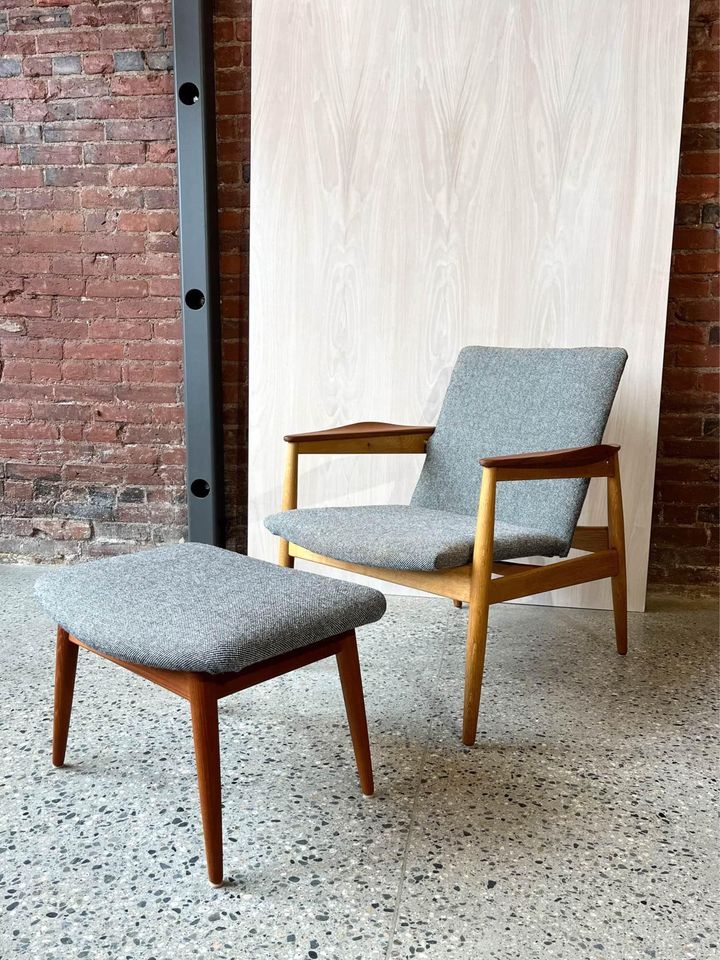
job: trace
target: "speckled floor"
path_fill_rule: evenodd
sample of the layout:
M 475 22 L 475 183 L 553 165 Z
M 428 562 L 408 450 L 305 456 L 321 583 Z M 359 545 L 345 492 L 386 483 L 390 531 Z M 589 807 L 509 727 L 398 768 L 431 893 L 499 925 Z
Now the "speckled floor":
M 52 626 L 33 605 L 34 568 L 0 566 L 0 959 L 54 960 L 150 960 L 300 958 L 385 960 L 415 957 L 496 960 L 545 958 L 627 960 L 703 960 L 717 955 L 718 829 L 717 618 L 712 610 L 681 609 L 631 616 L 631 654 L 624 660 L 615 656 L 610 614 L 516 606 L 494 607 L 478 746 L 468 751 L 459 744 L 465 613 L 440 600 L 393 599 L 386 619 L 360 633 L 377 794 L 368 800 L 359 795 L 334 664 L 327 661 L 224 701 L 221 707 L 227 887 L 215 890 L 206 883 L 187 708 L 180 699 L 82 651 L 66 769 L 52 769 L 49 754 L 54 635 Z

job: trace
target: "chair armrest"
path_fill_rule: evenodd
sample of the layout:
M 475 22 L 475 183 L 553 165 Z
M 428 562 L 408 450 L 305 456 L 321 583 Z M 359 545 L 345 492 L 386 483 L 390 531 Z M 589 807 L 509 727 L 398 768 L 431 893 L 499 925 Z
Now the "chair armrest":
M 285 441 L 292 445 L 298 454 L 338 454 L 425 453 L 427 439 L 434 431 L 434 427 L 401 425 L 371 422 L 361 422 L 320 431 L 298 434 L 291 434 L 284 437 Z
M 615 471 L 615 459 L 621 446 L 614 444 L 600 444 L 584 447 L 483 458 L 479 461 L 483 467 L 496 470 L 496 480 L 573 478 L 600 476 L 613 476 Z
M 423 435 L 428 437 L 433 433 L 435 428 L 431 426 L 419 426 L 401 425 L 376 422 L 359 422 L 324 430 L 287 435 L 283 438 L 286 442 L 323 441 L 414 435 Z

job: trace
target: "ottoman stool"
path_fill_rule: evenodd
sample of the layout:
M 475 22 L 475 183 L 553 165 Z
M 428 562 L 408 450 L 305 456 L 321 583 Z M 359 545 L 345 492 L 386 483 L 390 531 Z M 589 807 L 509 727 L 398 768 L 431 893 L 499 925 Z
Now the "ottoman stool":
M 373 794 L 373 778 L 355 628 L 379 619 L 386 610 L 383 594 L 366 587 L 280 567 L 211 546 L 193 543 L 165 547 L 65 568 L 39 579 L 35 591 L 44 609 L 58 622 L 52 760 L 57 767 L 64 764 L 79 647 L 90 650 L 189 700 L 209 881 L 221 885 L 223 874 L 218 699 L 329 656 L 336 656 L 362 792 Z

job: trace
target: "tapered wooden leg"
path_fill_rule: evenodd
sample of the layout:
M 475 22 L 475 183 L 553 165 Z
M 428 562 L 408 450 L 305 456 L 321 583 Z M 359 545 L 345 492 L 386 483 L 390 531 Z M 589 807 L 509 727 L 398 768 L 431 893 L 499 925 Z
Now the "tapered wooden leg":
M 492 573 L 495 500 L 495 469 L 484 467 L 480 495 L 476 533 L 474 548 L 467 636 L 466 665 L 463 729 L 463 743 L 467 746 L 472 746 L 476 740 L 479 709 L 484 667 L 489 608 L 489 590 Z
M 454 599 L 453 601 L 453 605 L 457 608 L 461 609 L 463 605 L 461 600 Z
M 78 646 L 70 641 L 67 631 L 58 625 L 57 629 L 53 727 L 52 764 L 58 767 L 64 765 L 72 705 L 78 655 Z
M 612 590 L 617 652 L 623 656 L 628 652 L 626 556 L 624 519 L 620 476 L 619 459 L 616 453 L 614 460 L 614 475 L 607 479 L 609 546 L 618 552 L 618 574 L 612 578 Z
M 463 743 L 467 746 L 472 746 L 476 740 L 480 701 L 484 669 L 489 610 L 487 598 L 470 603 L 467 638 L 465 692 L 463 727 Z
M 223 875 L 221 776 L 217 697 L 207 680 L 200 674 L 194 674 L 189 683 L 189 691 L 200 803 L 209 880 L 213 885 L 222 885 Z
M 336 656 L 349 725 L 358 771 L 362 793 L 370 797 L 374 792 L 374 785 L 363 690 L 355 633 L 351 632 Z
M 297 443 L 287 443 L 286 457 L 281 506 L 282 511 L 297 509 L 298 464 L 298 454 Z M 278 562 L 280 566 L 289 567 L 294 567 L 294 558 L 290 555 L 288 541 L 280 539 L 279 544 L 279 553 Z

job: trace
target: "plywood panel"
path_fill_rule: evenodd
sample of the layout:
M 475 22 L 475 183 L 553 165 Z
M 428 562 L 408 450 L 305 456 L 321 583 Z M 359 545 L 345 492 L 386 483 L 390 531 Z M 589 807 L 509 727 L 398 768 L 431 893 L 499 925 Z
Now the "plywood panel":
M 253 22 L 250 365 L 250 553 L 275 559 L 275 541 L 262 527 L 262 517 L 279 508 L 284 433 L 367 419 L 421 424 L 434 422 L 456 354 L 466 343 L 519 346 L 624 345 L 631 355 L 606 438 L 621 444 L 629 541 L 630 603 L 637 610 L 644 602 L 666 303 L 684 74 L 688 0 L 254 0 Z M 417 457 L 312 458 L 300 466 L 300 506 L 407 502 L 420 467 Z M 551 602 L 585 606 L 609 606 L 609 589 L 597 583 L 556 593 Z M 587 503 L 582 522 L 603 522 L 604 492 L 598 483 Z

